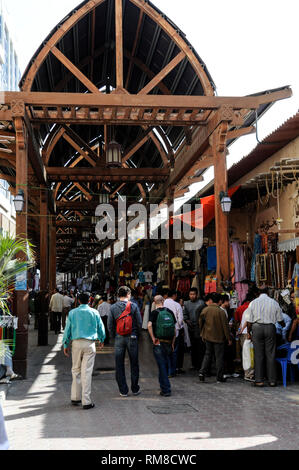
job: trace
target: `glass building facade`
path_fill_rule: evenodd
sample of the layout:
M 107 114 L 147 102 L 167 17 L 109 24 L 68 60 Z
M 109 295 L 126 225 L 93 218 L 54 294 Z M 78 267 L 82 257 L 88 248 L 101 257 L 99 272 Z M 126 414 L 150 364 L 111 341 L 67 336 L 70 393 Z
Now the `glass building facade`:
M 0 91 L 19 91 L 19 87 L 18 85 L 21 77 L 21 73 L 19 67 L 19 63 L 10 27 L 11 21 L 5 7 L 5 2 L 0 0 Z M 7 181 L 0 179 L 0 233 L 4 235 L 9 234 L 14 236 L 16 231 L 15 217 L 15 213 L 12 194 L 9 190 L 9 185 Z
M 5 9 L 5 4 L 0 0 L 0 91 L 18 91 L 19 89 L 18 85 L 21 77 L 21 73 L 19 67 L 19 63 L 17 54 L 15 49 L 13 39 L 9 27 L 8 20 L 8 16 Z

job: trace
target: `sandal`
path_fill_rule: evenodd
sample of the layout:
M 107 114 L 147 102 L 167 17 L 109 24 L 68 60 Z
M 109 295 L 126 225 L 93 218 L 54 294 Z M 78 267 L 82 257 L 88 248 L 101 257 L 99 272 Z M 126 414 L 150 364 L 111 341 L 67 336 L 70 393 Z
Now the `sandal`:
M 259 382 L 255 382 L 251 385 L 255 387 L 260 387 L 260 388 L 264 387 L 264 383 L 263 382 L 257 383 Z

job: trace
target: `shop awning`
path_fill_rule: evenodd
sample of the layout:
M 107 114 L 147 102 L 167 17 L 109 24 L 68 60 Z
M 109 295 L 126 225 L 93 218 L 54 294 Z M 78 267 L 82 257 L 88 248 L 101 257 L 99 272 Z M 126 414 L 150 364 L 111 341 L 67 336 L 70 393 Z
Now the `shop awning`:
M 299 246 L 299 237 L 283 241 L 278 243 L 278 251 L 281 252 L 285 252 L 292 251 L 296 250 L 296 247 Z
M 180 220 L 189 225 L 195 228 L 202 229 L 208 225 L 215 217 L 215 195 L 211 195 L 200 199 L 200 204 L 202 205 L 202 209 L 197 209 L 188 213 L 184 214 L 180 214 L 172 217 L 171 223 L 173 224 L 175 220 Z M 228 190 L 228 194 L 231 198 L 235 192 L 241 187 L 239 185 Z

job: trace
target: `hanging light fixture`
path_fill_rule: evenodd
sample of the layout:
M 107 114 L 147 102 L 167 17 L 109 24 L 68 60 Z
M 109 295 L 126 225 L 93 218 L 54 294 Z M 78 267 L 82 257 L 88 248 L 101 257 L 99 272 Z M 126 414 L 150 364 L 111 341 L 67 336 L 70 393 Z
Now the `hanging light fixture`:
M 16 213 L 21 213 L 23 210 L 25 201 L 24 198 L 24 191 L 20 189 L 19 189 L 18 193 L 13 200 L 15 208 Z
M 228 196 L 227 192 L 225 192 L 221 191 L 219 195 L 220 199 L 221 207 L 223 212 L 227 214 L 230 213 L 232 204 L 231 198 Z
M 105 193 L 101 193 L 103 194 L 99 194 L 99 204 L 109 204 L 109 194 Z
M 82 237 L 85 239 L 89 238 L 90 234 L 88 231 L 83 231 L 82 233 Z
M 114 140 L 113 140 L 108 144 L 106 152 L 106 163 L 107 167 L 121 167 L 122 165 L 122 149 L 120 144 L 119 144 Z

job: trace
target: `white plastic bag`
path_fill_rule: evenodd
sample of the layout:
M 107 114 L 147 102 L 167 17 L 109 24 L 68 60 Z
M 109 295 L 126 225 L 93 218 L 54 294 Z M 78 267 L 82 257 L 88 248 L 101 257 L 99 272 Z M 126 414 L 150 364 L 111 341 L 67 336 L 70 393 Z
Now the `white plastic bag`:
M 244 342 L 242 350 L 242 363 L 244 371 L 254 367 L 253 361 L 254 363 L 253 356 L 253 345 L 251 340 L 247 339 Z

